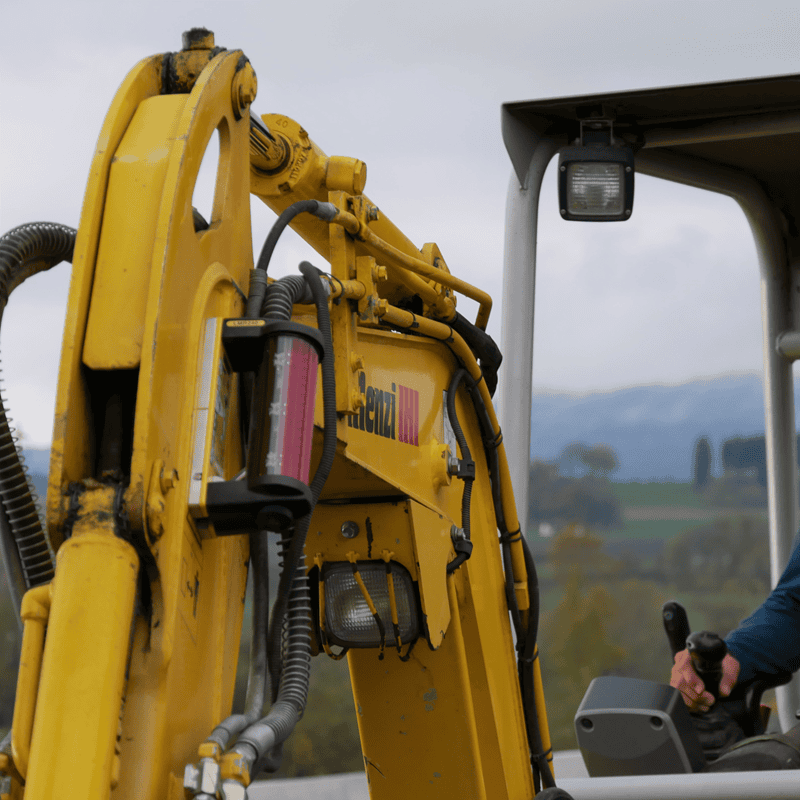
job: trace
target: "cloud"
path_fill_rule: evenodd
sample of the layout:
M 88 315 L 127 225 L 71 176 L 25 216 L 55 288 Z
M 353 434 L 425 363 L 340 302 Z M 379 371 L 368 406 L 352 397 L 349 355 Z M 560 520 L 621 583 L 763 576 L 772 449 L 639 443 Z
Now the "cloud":
M 180 48 L 180 32 L 196 24 L 215 30 L 219 45 L 245 50 L 259 77 L 258 112 L 277 111 L 299 119 L 326 153 L 356 156 L 368 163 L 367 194 L 418 244 L 437 241 L 453 273 L 493 292 L 496 303 L 489 331 L 500 340 L 504 208 L 510 165 L 499 133 L 500 104 L 505 101 L 785 73 L 796 69 L 796 36 L 800 15 L 792 3 L 572 3 L 466 2 L 459 7 L 415 0 L 401 4 L 308 2 L 302 5 L 212 1 L 126 4 L 123 17 L 103 3 L 39 4 L 8 3 L 4 9 L 5 28 L 12 31 L 0 53 L 2 119 L 0 129 L 0 229 L 41 218 L 77 224 L 93 150 L 107 108 L 124 75 L 142 56 Z M 537 384 L 582 390 L 761 368 L 757 275 L 749 235 L 739 211 L 725 199 L 639 177 L 633 219 L 618 227 L 564 223 L 557 216 L 554 179 L 549 173 L 541 196 L 534 375 Z M 50 422 L 33 399 L 51 394 L 58 356 L 46 354 L 60 338 L 66 280 L 46 278 L 38 291 L 11 299 L 21 312 L 17 323 L 10 308 L 4 322 L 2 344 L 12 411 L 28 430 L 49 437 Z M 291 271 L 299 258 L 317 255 L 289 236 L 275 255 L 275 271 Z M 259 250 L 273 217 L 257 201 L 253 211 L 254 249 Z M 475 306 L 465 301 L 460 307 L 473 315 Z M 22 325 L 24 338 L 6 328 Z

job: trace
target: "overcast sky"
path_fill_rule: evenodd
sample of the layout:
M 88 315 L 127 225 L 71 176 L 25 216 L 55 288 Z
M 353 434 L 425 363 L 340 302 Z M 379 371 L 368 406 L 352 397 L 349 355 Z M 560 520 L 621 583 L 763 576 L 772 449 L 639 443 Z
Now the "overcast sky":
M 51 220 L 77 226 L 88 170 L 104 115 L 121 80 L 141 57 L 179 48 L 181 31 L 196 25 L 215 30 L 217 45 L 245 50 L 258 75 L 257 113 L 279 112 L 299 120 L 325 153 L 359 157 L 369 165 L 366 193 L 418 244 L 437 241 L 453 273 L 491 291 L 496 300 L 489 331 L 500 340 L 504 208 L 510 168 L 499 131 L 502 102 L 799 72 L 800 11 L 790 2 L 521 2 L 347 2 L 170 2 L 125 4 L 4 0 L 0 16 L 5 38 L 0 54 L 0 230 L 33 220 Z M 632 220 L 620 225 L 579 224 L 560 221 L 551 166 L 541 199 L 534 387 L 586 391 L 657 382 L 673 383 L 727 372 L 761 370 L 760 298 L 755 253 L 743 215 L 729 199 L 639 176 Z M 69 264 L 29 281 L 11 297 L 0 340 L 10 415 L 33 443 L 49 442 Z M 275 273 L 292 271 L 308 251 L 288 236 L 274 259 Z M 256 200 L 253 210 L 254 239 L 259 247 L 274 216 Z

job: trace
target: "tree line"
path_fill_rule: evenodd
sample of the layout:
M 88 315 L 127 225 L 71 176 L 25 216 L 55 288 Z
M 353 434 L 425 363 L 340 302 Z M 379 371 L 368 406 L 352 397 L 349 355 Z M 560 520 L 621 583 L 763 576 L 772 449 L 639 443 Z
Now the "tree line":
M 695 445 L 693 460 L 693 484 L 696 490 L 701 491 L 712 489 L 720 482 L 741 486 L 749 485 L 762 488 L 763 492 L 750 492 L 751 496 L 765 502 L 767 482 L 766 442 L 763 436 L 733 437 L 723 441 L 720 450 L 720 458 L 723 470 L 723 476 L 716 481 L 712 475 L 712 450 L 708 438 L 704 436 L 699 437 Z M 798 457 L 798 466 L 800 466 L 800 434 L 796 438 Z
M 614 449 L 605 444 L 589 445 L 577 442 L 566 446 L 556 461 L 535 460 L 531 466 L 529 476 L 529 518 L 534 525 L 549 525 L 554 531 L 566 525 L 576 523 L 592 528 L 608 529 L 621 526 L 622 520 L 620 506 L 612 490 L 609 478 L 620 466 Z

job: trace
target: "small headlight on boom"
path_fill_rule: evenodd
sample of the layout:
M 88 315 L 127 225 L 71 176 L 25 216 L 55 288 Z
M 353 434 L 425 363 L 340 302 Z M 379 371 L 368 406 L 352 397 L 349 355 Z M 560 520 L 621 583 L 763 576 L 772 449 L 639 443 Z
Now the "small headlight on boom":
M 411 575 L 401 564 L 392 561 L 389 570 L 385 562 L 380 561 L 331 562 L 323 567 L 321 592 L 324 592 L 324 630 L 328 641 L 343 647 L 358 648 L 372 648 L 411 643 L 419 634 L 418 603 Z
M 626 145 L 615 143 L 609 129 L 597 132 L 584 131 L 582 126 L 581 144 L 562 148 L 559 154 L 559 199 L 561 216 L 566 220 L 591 221 L 623 221 L 628 219 L 632 212 L 634 185 L 634 157 L 632 149 Z

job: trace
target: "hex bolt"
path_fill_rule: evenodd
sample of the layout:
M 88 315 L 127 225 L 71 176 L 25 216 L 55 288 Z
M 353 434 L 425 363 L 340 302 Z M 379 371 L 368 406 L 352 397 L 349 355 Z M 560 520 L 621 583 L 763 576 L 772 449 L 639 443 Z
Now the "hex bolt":
M 178 474 L 176 470 L 172 469 L 168 470 L 165 468 L 161 470 L 160 481 L 160 486 L 162 494 L 165 494 L 174 487 L 178 480 Z
M 354 373 L 364 368 L 364 361 L 363 356 L 351 351 L 350 356 L 350 361 L 351 369 Z
M 232 104 L 235 118 L 240 119 L 244 110 L 252 103 L 255 98 L 257 91 L 257 78 L 251 64 L 247 60 L 238 71 L 234 77 L 231 88 L 232 94 Z
M 355 521 L 347 520 L 341 526 L 341 532 L 344 538 L 349 539 L 355 538 L 359 533 L 359 526 Z

